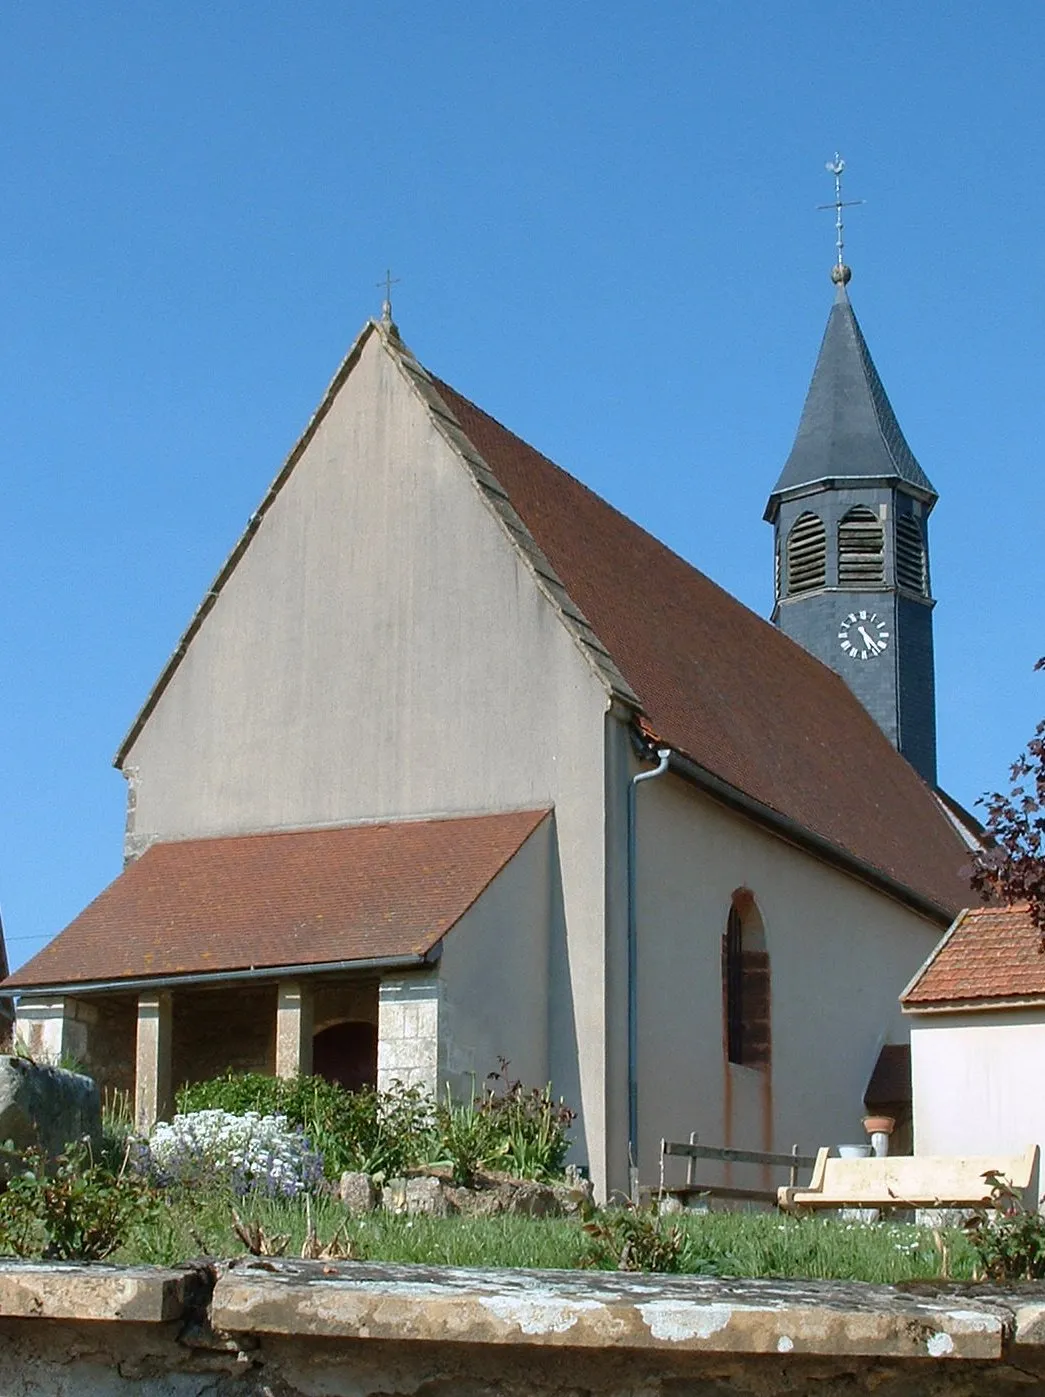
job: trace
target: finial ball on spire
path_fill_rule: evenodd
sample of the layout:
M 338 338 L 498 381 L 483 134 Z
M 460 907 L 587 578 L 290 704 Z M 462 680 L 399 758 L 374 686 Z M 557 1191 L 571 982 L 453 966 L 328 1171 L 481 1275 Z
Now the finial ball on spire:
M 843 263 L 836 263 L 831 270 L 831 281 L 837 285 L 847 285 L 851 279 L 852 273 L 850 267 Z

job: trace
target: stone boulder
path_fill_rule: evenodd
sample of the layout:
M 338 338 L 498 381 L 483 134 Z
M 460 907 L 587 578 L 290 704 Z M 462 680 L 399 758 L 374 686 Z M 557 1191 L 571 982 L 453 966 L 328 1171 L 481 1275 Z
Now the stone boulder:
M 461 1215 L 471 1217 L 506 1215 L 546 1218 L 568 1216 L 585 1216 L 593 1206 L 593 1188 L 590 1180 L 576 1176 L 552 1184 L 516 1178 L 504 1174 L 479 1172 L 471 1186 L 455 1185 L 446 1168 L 434 1168 L 429 1171 L 388 1181 L 381 1192 L 381 1206 L 387 1211 L 402 1214 L 422 1214 L 432 1216 Z
M 392 1213 L 444 1217 L 457 1210 L 453 1204 L 441 1179 L 433 1176 L 422 1175 L 390 1180 L 382 1190 L 381 1201 L 384 1209 Z
M 588 1216 L 594 1209 L 594 1186 L 590 1178 L 580 1175 L 576 1170 L 568 1170 L 566 1180 L 552 1184 L 555 1197 L 564 1216 Z
M 350 1214 L 357 1215 L 365 1214 L 374 1210 L 377 1200 L 377 1191 L 371 1177 L 366 1173 L 354 1171 L 344 1171 L 341 1176 L 338 1187 L 338 1196 Z
M 562 1216 L 563 1209 L 553 1186 L 533 1181 L 494 1176 L 480 1176 L 472 1188 L 444 1186 L 444 1191 L 454 1211 L 468 1216 L 481 1217 L 508 1215 L 542 1218 Z
M 101 1104 L 97 1084 L 87 1076 L 59 1068 L 39 1065 L 17 1056 L 0 1056 L 0 1147 L 13 1146 L 15 1152 L 36 1147 L 52 1158 L 62 1153 L 72 1143 L 87 1136 L 96 1147 L 101 1143 Z

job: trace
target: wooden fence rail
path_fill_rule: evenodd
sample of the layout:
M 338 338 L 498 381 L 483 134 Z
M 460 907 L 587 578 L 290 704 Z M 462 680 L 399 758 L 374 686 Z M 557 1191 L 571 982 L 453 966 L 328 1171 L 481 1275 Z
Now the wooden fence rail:
M 789 1169 L 789 1185 L 796 1188 L 799 1169 L 812 1169 L 816 1161 L 815 1155 L 802 1155 L 797 1144 L 787 1153 L 748 1150 L 699 1144 L 695 1131 L 686 1142 L 661 1141 L 660 1176 L 660 1195 L 668 1194 L 685 1199 L 700 1194 L 738 1200 L 777 1203 L 777 1191 L 698 1183 L 695 1176 L 695 1161 L 706 1160 L 726 1163 L 747 1164 Z M 665 1159 L 678 1156 L 687 1160 L 686 1184 L 683 1188 L 665 1186 Z

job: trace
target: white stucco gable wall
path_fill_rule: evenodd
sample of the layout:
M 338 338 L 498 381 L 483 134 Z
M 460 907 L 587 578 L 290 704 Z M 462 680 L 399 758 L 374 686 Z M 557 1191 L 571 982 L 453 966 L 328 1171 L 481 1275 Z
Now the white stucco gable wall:
M 973 1012 L 910 1013 L 915 1153 L 920 1154 L 1017 1154 L 1033 1143 L 1045 1150 L 1045 1104 L 1041 1088 L 1045 1066 L 1045 1005 L 1026 1008 L 979 1009 Z
M 605 1071 L 603 761 L 608 689 L 529 565 L 380 333 L 373 332 L 330 404 L 123 755 L 135 792 L 133 842 L 380 819 L 554 806 L 568 951 L 552 999 L 562 1007 L 548 1027 L 553 1053 L 574 1035 L 581 1044 L 580 1083 L 592 1176 L 605 1185 L 604 1077 Z
M 606 696 L 560 619 L 376 333 L 366 342 L 358 361 L 200 627 L 123 763 L 137 770 L 136 833 L 172 838 L 429 813 L 452 813 L 551 803 L 564 779 L 592 756 L 558 741 L 558 731 L 579 728 L 598 746 Z

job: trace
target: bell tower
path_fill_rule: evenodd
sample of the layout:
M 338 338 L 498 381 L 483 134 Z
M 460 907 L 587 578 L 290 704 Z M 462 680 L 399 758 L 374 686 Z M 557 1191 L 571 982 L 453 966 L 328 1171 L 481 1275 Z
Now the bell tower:
M 931 592 L 927 525 L 937 494 L 907 444 L 881 382 L 847 295 L 852 272 L 843 260 L 840 179 L 844 164 L 838 156 L 828 167 L 835 177 L 837 244 L 838 258 L 832 270 L 835 297 L 792 450 L 769 498 L 765 516 L 775 530 L 775 624 L 844 678 L 897 748 L 931 786 L 936 786 L 936 725 Z

